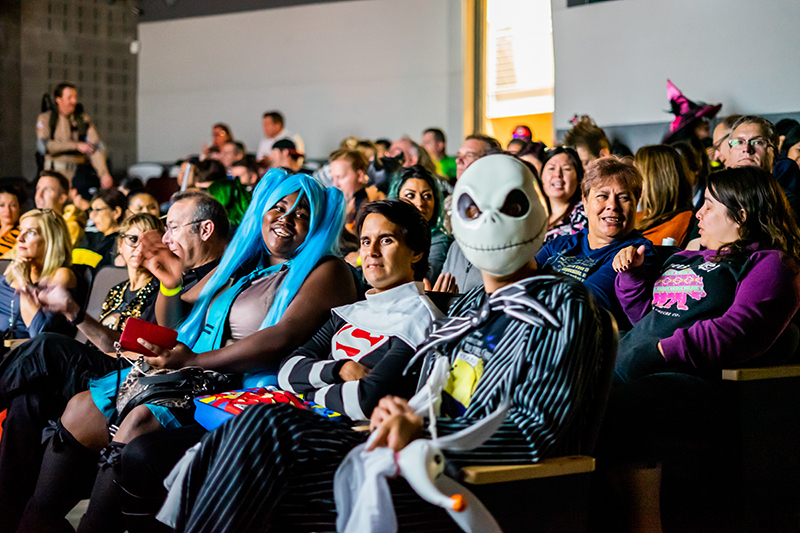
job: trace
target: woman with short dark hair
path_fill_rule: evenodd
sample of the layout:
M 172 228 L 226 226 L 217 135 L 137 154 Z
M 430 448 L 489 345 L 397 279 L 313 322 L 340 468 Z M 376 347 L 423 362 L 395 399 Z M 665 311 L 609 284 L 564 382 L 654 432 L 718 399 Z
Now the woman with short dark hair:
M 609 156 L 593 161 L 588 167 L 584 178 L 581 183 L 581 191 L 587 219 L 587 226 L 578 233 L 558 237 L 546 243 L 536 256 L 537 265 L 550 267 L 557 271 L 570 276 L 586 284 L 600 306 L 610 310 L 620 324 L 620 329 L 627 329 L 629 323 L 620 306 L 614 291 L 616 273 L 612 267 L 612 261 L 619 250 L 630 245 L 645 246 L 645 263 L 649 266 L 656 264 L 656 253 L 652 243 L 635 230 L 635 215 L 642 189 L 642 176 L 634 166 L 614 156 Z
M 125 218 L 128 205 L 127 198 L 118 189 L 101 189 L 93 197 L 90 204 L 89 215 L 96 231 L 86 231 L 86 242 L 84 246 L 76 247 L 75 262 L 79 264 L 86 264 L 98 269 L 107 265 L 112 265 L 117 254 L 117 239 L 120 225 Z

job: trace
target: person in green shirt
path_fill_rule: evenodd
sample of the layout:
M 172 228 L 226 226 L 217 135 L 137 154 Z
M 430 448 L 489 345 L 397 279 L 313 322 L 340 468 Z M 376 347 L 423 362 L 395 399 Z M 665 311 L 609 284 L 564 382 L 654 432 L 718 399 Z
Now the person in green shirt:
M 455 159 L 446 155 L 446 139 L 442 130 L 437 128 L 428 128 L 423 132 L 422 141 L 422 145 L 433 157 L 436 164 L 437 173 L 451 181 L 456 179 L 456 163 Z

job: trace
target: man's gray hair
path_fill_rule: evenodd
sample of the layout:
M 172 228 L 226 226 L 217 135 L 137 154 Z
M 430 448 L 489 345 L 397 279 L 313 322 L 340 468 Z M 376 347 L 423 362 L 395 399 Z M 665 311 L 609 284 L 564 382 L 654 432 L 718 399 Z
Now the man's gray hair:
M 211 220 L 214 224 L 214 233 L 224 241 L 228 240 L 230 228 L 227 212 L 222 204 L 206 192 L 198 190 L 188 190 L 175 193 L 171 199 L 173 203 L 183 200 L 191 199 L 195 202 L 192 222 Z M 199 231 L 196 225 L 193 224 L 191 230 L 194 234 Z
M 733 125 L 731 129 L 731 137 L 732 139 L 732 134 L 740 125 L 747 124 L 757 124 L 760 128 L 763 135 L 774 149 L 772 150 L 777 150 L 778 144 L 778 137 L 777 130 L 774 124 L 768 120 L 762 117 L 754 115 L 743 115 Z

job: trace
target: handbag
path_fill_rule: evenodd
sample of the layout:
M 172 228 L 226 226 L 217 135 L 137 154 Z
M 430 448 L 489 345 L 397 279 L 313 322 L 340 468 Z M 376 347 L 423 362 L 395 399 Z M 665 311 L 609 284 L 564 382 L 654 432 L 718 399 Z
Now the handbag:
M 137 406 L 146 404 L 162 406 L 171 409 L 191 409 L 194 405 L 193 401 L 196 396 L 207 395 L 226 390 L 231 387 L 231 378 L 227 375 L 198 367 L 187 367 L 176 370 L 158 369 L 151 368 L 141 357 L 132 363 L 132 368 L 125 378 L 118 385 L 116 393 L 116 408 L 110 424 L 118 426 L 131 410 Z

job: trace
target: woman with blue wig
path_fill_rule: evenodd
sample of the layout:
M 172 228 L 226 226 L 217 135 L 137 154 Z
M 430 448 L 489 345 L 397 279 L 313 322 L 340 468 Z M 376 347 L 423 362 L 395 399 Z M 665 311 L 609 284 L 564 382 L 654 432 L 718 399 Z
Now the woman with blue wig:
M 429 270 L 425 278 L 431 285 L 435 283 L 440 273 L 453 237 L 444 227 L 444 220 L 445 216 L 443 194 L 438 180 L 426 169 L 420 165 L 415 165 L 404 169 L 392 182 L 390 187 L 389 198 L 397 198 L 413 204 L 423 215 L 431 230 L 431 244 L 429 258 Z
M 331 308 L 355 302 L 356 292 L 353 277 L 345 263 L 337 256 L 336 241 L 343 225 L 344 204 L 340 190 L 324 188 L 306 174 L 289 175 L 283 170 L 272 170 L 259 182 L 246 215 L 217 268 L 193 288 L 200 295 L 178 330 L 178 344 L 170 351 L 138 339 L 140 343 L 158 356 L 145 358 L 151 366 L 163 368 L 194 366 L 241 375 L 244 388 L 278 383 L 274 375 L 280 360 L 311 337 L 330 317 Z M 25 531 L 50 531 L 65 523 L 64 516 L 85 494 L 95 480 L 90 505 L 79 531 L 116 531 L 121 523 L 116 484 L 125 444 L 137 436 L 161 430 L 155 460 L 174 461 L 203 434 L 195 424 L 181 426 L 192 419 L 192 410 L 176 410 L 154 405 L 139 405 L 121 422 L 116 433 L 110 436 L 108 422 L 116 410 L 116 372 L 89 384 L 91 390 L 72 397 L 52 439 L 47 443 L 37 490 L 27 506 L 23 522 Z M 163 286 L 161 294 L 167 300 L 179 300 L 178 289 Z M 174 311 L 182 306 L 166 305 Z

